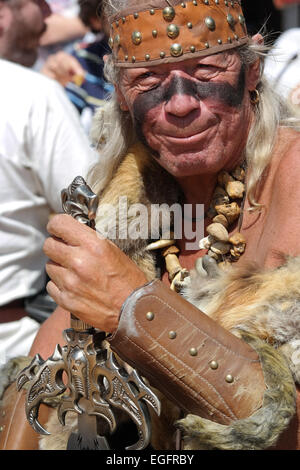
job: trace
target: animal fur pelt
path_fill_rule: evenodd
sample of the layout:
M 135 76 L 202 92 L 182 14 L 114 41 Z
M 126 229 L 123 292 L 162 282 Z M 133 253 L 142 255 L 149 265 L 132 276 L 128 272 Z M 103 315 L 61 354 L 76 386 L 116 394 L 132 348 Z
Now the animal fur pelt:
M 300 384 L 300 257 L 289 257 L 283 265 L 276 269 L 262 269 L 253 264 L 249 264 L 240 268 L 235 267 L 228 271 L 214 270 L 212 276 L 206 274 L 201 267 L 192 271 L 190 277 L 183 290 L 182 295 L 190 302 L 203 311 L 226 329 L 236 334 L 240 331 L 247 331 L 257 336 L 281 351 L 287 358 L 296 383 Z M 206 257 L 201 260 L 206 265 Z
M 3 395 L 7 387 L 16 380 L 17 375 L 21 370 L 29 365 L 32 359 L 32 358 L 25 356 L 19 356 L 11 359 L 0 368 L 0 404 Z
M 299 339 L 300 324 L 299 317 L 300 295 L 300 258 L 290 258 L 280 269 L 261 271 L 254 265 L 226 272 L 211 270 L 215 273 L 212 277 L 201 269 L 196 270 L 185 284 L 183 295 L 189 301 L 205 312 L 223 326 L 250 343 L 258 351 L 263 365 L 267 388 L 262 408 L 250 418 L 237 421 L 229 426 L 223 426 L 190 414 L 180 421 L 178 410 L 169 403 L 164 408 L 165 414 L 153 432 L 153 447 L 159 449 L 174 449 L 172 419 L 184 432 L 186 449 L 262 449 L 274 444 L 281 432 L 285 429 L 295 412 L 295 389 L 294 380 L 299 382 Z M 141 203 L 148 207 L 152 204 L 172 204 L 180 201 L 181 193 L 175 182 L 157 163 L 142 145 L 136 144 L 121 162 L 108 186 L 102 191 L 100 208 L 111 203 L 118 212 L 119 196 L 127 196 L 128 205 Z M 110 215 L 102 213 L 99 209 L 95 227 L 101 233 L 104 228 L 110 239 L 116 243 L 144 272 L 150 281 L 157 275 L 157 260 L 154 254 L 144 251 L 151 238 L 136 240 L 119 238 L 118 234 L 122 227 L 113 226 Z M 67 430 L 63 430 L 56 417 L 53 413 L 49 425 L 53 436 L 41 438 L 40 449 L 65 448 L 68 433 L 75 428 L 74 417 L 70 416 Z M 140 217 L 135 214 L 123 222 L 129 223 Z M 288 361 L 284 358 L 279 349 L 286 355 Z
M 184 450 L 191 450 L 203 449 L 210 450 L 261 450 L 273 446 L 277 441 L 278 437 L 287 426 L 295 410 L 295 385 L 285 359 L 264 341 L 251 334 L 241 331 L 238 336 L 248 343 L 258 352 L 262 366 L 267 389 L 264 395 L 262 407 L 251 416 L 245 419 L 238 420 L 229 425 L 222 425 L 190 414 L 176 424 L 184 431 Z

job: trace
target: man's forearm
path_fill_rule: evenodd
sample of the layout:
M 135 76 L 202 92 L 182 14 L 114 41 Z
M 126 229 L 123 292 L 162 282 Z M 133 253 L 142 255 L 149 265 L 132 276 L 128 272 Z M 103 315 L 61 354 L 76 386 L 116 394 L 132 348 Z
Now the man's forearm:
M 125 302 L 117 331 L 110 340 L 111 347 L 123 358 L 142 372 L 153 384 L 185 410 L 225 424 L 239 418 L 247 417 L 261 406 L 265 387 L 264 379 L 258 355 L 251 347 L 224 329 L 177 294 L 171 291 L 160 281 L 155 281 L 138 290 Z
M 66 17 L 57 14 L 53 14 L 46 19 L 47 29 L 41 38 L 40 43 L 41 46 L 47 46 L 61 42 L 70 41 L 77 38 L 86 35 L 87 29 L 80 19 L 77 17 Z

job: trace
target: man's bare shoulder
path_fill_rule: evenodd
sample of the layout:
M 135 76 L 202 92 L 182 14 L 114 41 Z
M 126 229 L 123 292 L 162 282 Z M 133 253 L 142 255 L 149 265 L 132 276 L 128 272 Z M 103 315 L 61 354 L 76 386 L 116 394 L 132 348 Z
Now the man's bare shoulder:
M 300 217 L 298 209 L 300 201 L 300 134 L 296 131 L 286 128 L 280 130 L 277 137 L 267 178 L 267 190 L 265 191 L 266 215 L 264 219 L 261 235 L 256 246 L 255 256 L 260 256 L 266 267 L 275 267 L 282 264 L 282 257 L 278 258 L 278 253 L 285 255 L 296 256 L 300 254 L 299 249 Z M 256 237 L 254 231 L 252 236 Z
M 277 164 L 274 176 L 274 183 L 279 191 L 290 192 L 291 188 L 300 187 L 299 183 L 300 181 L 300 134 L 297 130 L 285 128 L 281 128 L 278 137 L 274 157 Z

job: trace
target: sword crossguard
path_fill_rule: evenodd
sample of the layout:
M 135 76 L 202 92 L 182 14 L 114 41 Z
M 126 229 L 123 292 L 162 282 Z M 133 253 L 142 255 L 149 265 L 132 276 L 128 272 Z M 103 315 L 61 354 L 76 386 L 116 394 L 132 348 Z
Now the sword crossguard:
M 74 411 L 79 415 L 86 413 L 90 416 L 99 416 L 107 422 L 111 433 L 115 431 L 117 425 L 114 412 L 114 408 L 122 409 L 136 423 L 139 439 L 137 443 L 127 448 L 127 450 L 142 450 L 149 444 L 151 436 L 151 420 L 147 405 L 151 407 L 159 416 L 160 412 L 160 402 L 154 393 L 144 382 L 136 370 L 126 371 L 124 364 L 120 364 L 112 351 L 105 349 L 98 349 L 97 333 L 83 332 L 69 329 L 64 332 L 67 343 L 63 348 L 57 345 L 53 355 L 45 361 L 37 354 L 30 365 L 20 372 L 17 379 L 17 387 L 20 391 L 27 383 L 26 415 L 29 422 L 36 432 L 45 435 L 50 435 L 38 421 L 39 408 L 41 404 L 61 395 L 58 410 L 58 420 L 64 425 L 67 412 Z M 67 385 L 63 384 L 62 377 L 64 371 L 69 376 Z

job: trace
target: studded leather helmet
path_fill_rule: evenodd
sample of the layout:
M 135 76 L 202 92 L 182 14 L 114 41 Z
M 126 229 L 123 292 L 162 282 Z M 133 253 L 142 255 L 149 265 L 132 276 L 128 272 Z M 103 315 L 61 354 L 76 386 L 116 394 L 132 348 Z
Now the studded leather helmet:
M 190 0 L 186 1 L 170 0 L 130 0 L 126 9 L 110 17 L 110 33 L 109 44 L 112 50 L 115 64 L 120 67 L 141 67 L 189 59 L 195 57 L 213 54 L 239 46 L 248 42 L 248 37 L 240 0 Z

